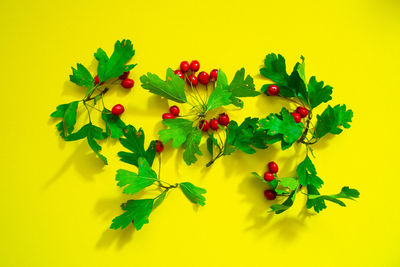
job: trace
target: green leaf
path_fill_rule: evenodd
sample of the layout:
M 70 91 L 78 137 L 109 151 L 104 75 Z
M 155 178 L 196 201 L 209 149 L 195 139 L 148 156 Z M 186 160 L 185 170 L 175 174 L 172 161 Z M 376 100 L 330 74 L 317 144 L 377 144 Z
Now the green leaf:
M 299 179 L 299 183 L 304 186 L 311 185 L 312 185 L 317 188 L 317 189 L 322 187 L 323 183 L 322 179 L 320 179 L 317 175 L 317 173 L 314 165 L 311 160 L 307 155 L 304 161 L 299 164 L 297 168 L 297 174 Z
M 124 40 L 116 42 L 114 46 L 114 51 L 109 59 L 106 54 L 102 49 L 98 49 L 96 53 L 95 52 L 95 57 L 98 61 L 98 68 L 97 70 L 100 83 L 112 78 L 116 78 L 120 76 L 125 72 L 129 71 L 135 67 L 135 65 L 125 65 L 134 55 L 136 53 L 130 40 Z
M 321 104 L 321 103 L 330 101 L 332 99 L 331 95 L 332 93 L 332 87 L 328 85 L 324 86 L 324 82 L 323 81 L 317 82 L 316 77 L 312 76 L 309 81 L 308 86 L 308 94 L 311 106 L 311 108 L 314 108 Z
M 214 138 L 213 134 L 212 134 L 208 137 L 207 142 L 207 149 L 209 152 L 211 156 L 212 159 L 213 155 L 213 149 L 214 145 L 217 146 L 218 146 L 218 142 L 217 139 Z
M 340 198 L 344 198 L 354 200 L 354 198 L 358 198 L 360 194 L 357 189 L 352 189 L 346 186 L 342 188 L 341 192 L 339 194 L 331 195 L 320 195 L 318 191 L 316 193 L 312 191 L 311 193 L 309 190 L 307 206 L 308 208 L 313 207 L 316 212 L 318 212 L 326 207 L 325 203 L 324 202 L 322 206 L 322 201 L 326 200 L 337 204 L 344 207 L 346 206 L 344 202 L 338 199 Z
M 309 103 L 308 97 L 307 86 L 304 79 L 304 63 L 305 62 L 301 63 L 297 62 L 288 80 L 288 87 L 295 92 L 295 96 L 300 98 L 302 100 L 307 103 Z
M 94 86 L 94 79 L 90 73 L 83 65 L 78 63 L 76 69 L 72 67 L 72 71 L 73 73 L 74 74 L 70 75 L 70 81 L 78 85 L 83 87 L 90 88 Z
M 283 56 L 279 54 L 277 55 L 273 53 L 267 55 L 264 61 L 264 67 L 260 69 L 260 74 L 267 78 L 268 78 L 276 83 L 284 85 L 287 85 L 288 75 L 286 71 L 286 67 L 285 60 Z
M 207 111 L 218 108 L 222 106 L 231 104 L 232 102 L 231 98 L 232 94 L 232 93 L 229 89 L 227 78 L 224 72 L 223 73 L 221 69 L 219 69 L 215 88 L 211 94 L 208 100 L 207 105 Z
M 124 186 L 123 193 L 132 195 L 137 193 L 147 187 L 153 184 L 157 179 L 157 175 L 155 171 L 151 169 L 150 165 L 144 158 L 140 157 L 138 161 L 139 167 L 138 174 L 126 170 L 120 169 L 117 171 L 116 180 L 118 181 L 117 185 L 122 188 Z
M 185 150 L 183 153 L 183 158 L 187 165 L 191 165 L 191 164 L 196 162 L 197 160 L 195 154 L 197 154 L 201 157 L 202 153 L 199 148 L 199 145 L 202 137 L 201 130 L 195 127 L 193 127 L 191 132 L 187 135 L 187 139 L 183 145 Z
M 156 94 L 179 103 L 187 103 L 184 86 L 184 82 L 179 76 L 174 74 L 173 70 L 169 68 L 167 71 L 166 80 L 165 82 L 159 77 L 155 74 L 149 73 L 146 75 L 141 76 L 140 81 L 142 82 L 141 86 L 145 89 L 149 90 L 151 93 Z
M 243 68 L 236 72 L 236 73 L 228 88 L 228 89 L 232 94 L 230 98 L 233 105 L 243 108 L 243 102 L 237 97 L 252 97 L 256 96 L 260 94 L 260 92 L 256 91 L 255 90 L 255 86 L 253 82 L 253 78 L 249 75 L 245 76 L 245 69 Z
M 167 194 L 167 191 L 169 190 L 164 190 L 159 196 L 154 199 L 153 210 L 159 206 L 163 201 L 165 198 Z
M 250 173 L 264 183 L 268 184 L 270 186 L 275 190 L 278 185 L 278 183 L 277 179 L 271 180 L 273 181 L 267 181 L 257 173 L 256 172 L 252 172 Z
M 196 204 L 203 206 L 205 205 L 205 197 L 202 195 L 205 194 L 207 192 L 206 189 L 194 186 L 192 183 L 188 182 L 184 182 L 179 184 L 180 187 L 185 196 L 192 202 Z
M 103 132 L 104 131 L 100 128 L 89 123 L 89 126 L 87 130 L 87 141 L 89 145 L 99 158 L 107 165 L 108 163 L 106 157 L 103 156 L 100 152 L 102 148 L 96 141 L 97 140 L 102 140 L 106 138 L 107 136 L 107 134 Z
M 174 119 L 170 119 L 164 120 L 161 122 L 169 128 L 167 129 L 163 129 L 159 131 L 159 137 L 160 141 L 166 144 L 167 143 L 172 140 L 172 147 L 177 148 L 183 144 L 186 140 L 188 136 L 192 131 L 192 126 L 193 122 L 189 120 L 180 118 L 176 118 Z
M 119 228 L 123 229 L 127 227 L 133 221 L 134 226 L 136 230 L 140 230 L 144 224 L 148 224 L 149 220 L 148 218 L 152 210 L 153 206 L 153 199 L 141 199 L 139 200 L 130 200 L 123 205 L 123 209 L 125 212 L 121 215 L 113 219 L 113 222 L 110 227 L 112 229 L 119 229 Z
M 77 113 L 77 109 L 79 102 L 80 101 L 75 101 L 70 103 L 57 106 L 56 111 L 53 112 L 50 116 L 54 118 L 63 118 L 62 123 L 63 124 L 57 125 L 57 129 L 59 130 L 60 134 L 64 139 L 69 133 L 70 135 L 73 131 L 76 123 Z
M 324 136 L 328 133 L 335 134 L 339 134 L 343 131 L 340 127 L 346 128 L 350 128 L 350 122 L 352 122 L 353 113 L 351 109 L 347 110 L 345 105 L 337 105 L 333 108 L 329 105 L 324 111 L 321 115 L 317 115 L 316 132 L 317 137 L 320 138 Z
M 126 126 L 125 123 L 121 120 L 119 116 L 116 116 L 112 114 L 106 109 L 104 109 L 101 116 L 104 121 L 105 121 L 106 125 L 106 132 L 113 138 L 120 138 L 125 135 L 124 134 L 124 130 Z
M 327 207 L 324 200 L 322 199 L 313 199 L 307 198 L 306 206 L 308 209 L 313 208 L 318 213 Z M 307 193 L 310 195 L 320 195 L 320 194 L 316 187 L 312 185 L 307 185 Z
M 290 189 L 291 191 L 296 189 L 298 187 L 299 183 L 299 181 L 295 178 L 289 177 L 285 177 L 287 178 L 281 178 L 280 181 L 280 185 L 281 185 Z
M 286 200 L 281 204 L 277 204 L 271 205 L 270 210 L 271 208 L 270 212 L 275 212 L 275 214 L 279 214 L 285 211 L 290 208 L 293 204 L 296 197 L 297 190 L 293 190 L 295 191 L 292 191 Z

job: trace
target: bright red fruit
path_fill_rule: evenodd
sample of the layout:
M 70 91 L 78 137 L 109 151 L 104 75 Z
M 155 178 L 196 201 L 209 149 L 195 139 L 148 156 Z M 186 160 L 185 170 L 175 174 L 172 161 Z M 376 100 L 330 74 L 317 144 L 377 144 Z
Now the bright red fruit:
M 174 119 L 175 117 L 173 114 L 169 113 L 164 113 L 162 116 L 163 119 Z
M 190 64 L 190 69 L 194 72 L 198 71 L 200 69 L 200 65 L 199 61 L 195 60 L 193 60 Z
M 308 110 L 306 108 L 302 107 L 298 107 L 296 110 L 296 112 L 300 114 L 301 118 L 303 118 L 307 116 L 308 114 Z
M 269 85 L 269 86 L 267 90 L 268 95 L 273 96 L 274 96 L 278 95 L 280 90 L 278 86 L 274 85 Z
M 199 123 L 199 130 L 200 128 L 203 132 L 207 132 L 208 131 L 210 127 L 209 128 L 209 124 L 207 120 L 201 120 Z
M 175 105 L 173 106 L 171 106 L 169 110 L 171 114 L 175 116 L 179 116 L 180 108 Z
M 95 85 L 99 84 L 99 78 L 97 74 L 94 78 L 94 83 Z
M 219 124 L 220 124 L 224 126 L 228 125 L 230 121 L 229 117 L 226 113 L 223 113 L 219 114 L 218 120 Z
M 264 175 L 264 180 L 268 182 L 272 181 L 275 178 L 273 173 L 269 172 L 265 172 Z
M 217 69 L 213 69 L 210 73 L 210 77 L 211 81 L 216 81 L 217 79 L 218 74 L 218 70 Z
M 157 140 L 156 141 L 156 152 L 161 153 L 164 149 L 164 147 L 161 141 Z
M 180 64 L 180 70 L 183 72 L 187 72 L 189 69 L 189 65 L 188 61 L 182 61 Z
M 209 83 L 210 79 L 209 74 L 206 72 L 203 71 L 199 73 L 198 76 L 198 80 L 201 84 L 206 85 Z
M 299 123 L 301 120 L 301 115 L 300 114 L 296 112 L 292 112 L 291 114 L 293 117 L 296 123 Z
M 269 171 L 270 172 L 274 174 L 278 172 L 279 169 L 277 164 L 273 161 L 272 161 L 268 163 L 268 167 Z
M 112 109 L 112 111 L 111 111 L 113 115 L 118 116 L 122 114 L 125 110 L 123 106 L 120 104 L 115 105 Z
M 181 79 L 184 79 L 184 75 L 182 71 L 180 70 L 176 70 L 175 69 L 174 74 L 178 75 Z
M 198 83 L 198 80 L 196 76 L 192 74 L 188 76 L 187 82 L 188 84 L 193 86 L 196 87 Z
M 268 200 L 272 200 L 276 199 L 277 193 L 273 190 L 266 190 L 264 191 L 264 195 Z
M 131 79 L 124 79 L 121 83 L 122 87 L 127 88 L 125 89 L 129 89 L 133 87 L 134 85 L 134 81 Z
M 128 72 L 125 72 L 120 76 L 119 77 L 120 80 L 124 80 L 128 78 L 130 71 L 126 71 Z
M 211 119 L 209 125 L 210 123 L 210 128 L 214 130 L 218 130 L 219 128 L 219 123 L 217 119 Z

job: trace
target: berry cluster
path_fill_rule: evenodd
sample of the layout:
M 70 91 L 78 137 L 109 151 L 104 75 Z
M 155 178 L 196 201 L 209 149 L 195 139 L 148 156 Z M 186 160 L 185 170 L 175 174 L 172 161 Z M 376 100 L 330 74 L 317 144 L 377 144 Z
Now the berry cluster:
M 217 69 L 213 69 L 209 75 L 206 71 L 202 71 L 196 76 L 196 72 L 200 70 L 200 65 L 199 61 L 195 60 L 194 60 L 190 62 L 190 65 L 188 61 L 182 61 L 180 64 L 180 68 L 174 71 L 174 73 L 180 77 L 181 79 L 185 79 L 186 77 L 186 82 L 190 85 L 194 87 L 196 87 L 199 83 L 203 85 L 208 85 L 210 81 L 215 82 L 217 79 L 218 74 L 218 70 Z
M 270 182 L 276 179 L 276 173 L 277 173 L 279 169 L 277 164 L 273 161 L 272 161 L 268 163 L 268 171 L 264 173 L 264 180 L 268 182 Z M 269 200 L 273 200 L 276 198 L 277 194 L 274 190 L 269 189 L 264 191 L 264 196 Z

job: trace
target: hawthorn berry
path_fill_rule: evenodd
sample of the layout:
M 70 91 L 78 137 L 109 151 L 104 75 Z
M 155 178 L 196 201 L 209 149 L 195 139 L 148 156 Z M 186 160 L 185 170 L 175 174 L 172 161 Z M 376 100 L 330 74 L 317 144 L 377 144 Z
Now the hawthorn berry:
M 122 87 L 127 88 L 125 89 L 129 89 L 133 87 L 134 85 L 134 81 L 131 79 L 124 79 L 121 83 Z
M 124 80 L 128 78 L 130 71 L 126 71 L 128 72 L 125 72 L 120 76 L 119 77 L 120 80 Z
M 210 128 L 213 130 L 218 130 L 219 128 L 219 123 L 217 119 L 211 119 L 209 123 L 210 124 Z
M 196 87 L 198 83 L 198 80 L 196 76 L 192 74 L 188 76 L 187 82 L 188 84 L 193 86 Z
M 210 127 L 209 128 L 209 124 L 207 120 L 201 120 L 199 123 L 199 130 L 200 128 L 203 132 L 207 132 L 208 131 Z
M 156 141 L 156 152 L 161 153 L 164 149 L 163 143 L 161 141 L 157 140 Z
M 222 113 L 220 114 L 219 115 L 218 120 L 219 124 L 224 125 L 222 126 L 226 126 L 228 125 L 230 121 L 229 117 L 226 113 Z
M 178 116 L 179 116 L 180 108 L 175 105 L 173 106 L 171 106 L 169 110 L 171 114 L 175 116 L 175 117 Z
M 268 182 L 272 181 L 275 178 L 273 173 L 269 172 L 265 172 L 264 175 L 264 180 Z
M 269 85 L 269 86 L 267 90 L 268 95 L 273 96 L 275 96 L 279 94 L 280 90 L 278 86 L 274 85 Z
M 194 72 L 198 71 L 200 69 L 200 65 L 199 61 L 195 60 L 193 60 L 190 64 L 190 70 L 192 70 Z
M 279 169 L 277 164 L 273 161 L 272 161 L 268 163 L 268 168 L 270 173 L 276 174 L 277 173 Z
M 122 114 L 125 110 L 123 106 L 120 104 L 116 104 L 112 109 L 112 111 L 111 111 L 113 115 L 118 116 Z
M 265 198 L 269 199 L 267 200 L 272 200 L 276 199 L 277 193 L 273 190 L 265 190 L 264 193 Z
M 297 112 L 292 112 L 291 114 L 293 117 L 296 123 L 299 123 L 301 120 L 301 115 Z
M 198 80 L 201 84 L 206 85 L 209 83 L 210 79 L 209 74 L 206 72 L 203 71 L 199 73 L 198 76 Z
M 175 117 L 173 114 L 169 113 L 164 113 L 162 116 L 163 119 L 174 119 Z
M 217 69 L 213 69 L 210 73 L 210 77 L 211 81 L 216 81 L 217 79 L 218 74 L 218 70 Z
M 302 107 L 298 107 L 296 110 L 296 112 L 300 114 L 301 118 L 305 118 L 308 114 L 308 110 L 306 108 Z
M 176 70 L 175 69 L 174 74 L 178 75 L 181 79 L 184 79 L 184 75 L 182 71 L 180 70 Z
M 180 64 L 180 70 L 183 72 L 187 72 L 189 69 L 189 65 L 188 61 L 182 61 Z
M 99 78 L 97 74 L 94 78 L 94 83 L 95 85 L 99 84 Z

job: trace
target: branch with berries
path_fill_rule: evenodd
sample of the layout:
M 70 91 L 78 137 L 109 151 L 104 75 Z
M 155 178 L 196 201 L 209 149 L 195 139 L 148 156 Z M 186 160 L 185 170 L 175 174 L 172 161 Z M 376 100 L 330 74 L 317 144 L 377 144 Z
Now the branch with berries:
M 86 90 L 84 96 L 81 100 L 73 101 L 69 103 L 58 105 L 55 111 L 50 115 L 51 117 L 61 119 L 56 127 L 61 137 L 66 141 L 74 141 L 86 138 L 87 142 L 91 148 L 104 163 L 107 164 L 107 160 L 105 156 L 101 154 L 101 147 L 96 140 L 103 140 L 109 137 L 114 138 L 119 138 L 123 136 L 126 125 L 119 117 L 124 111 L 124 107 L 120 104 L 115 104 L 111 110 L 105 107 L 104 96 L 113 84 L 120 83 L 123 88 L 128 89 L 134 87 L 134 81 L 128 78 L 130 71 L 137 65 L 133 64 L 126 65 L 134 55 L 135 51 L 130 40 L 123 40 L 115 42 L 114 51 L 109 58 L 103 49 L 99 48 L 94 54 L 94 56 L 98 62 L 97 75 L 93 76 L 84 65 L 78 63 L 76 68 L 72 68 L 72 75 L 70 75 L 70 81 Z M 86 110 L 88 117 L 88 123 L 78 130 L 74 132 L 79 110 L 79 108 Z M 92 110 L 99 112 L 104 123 L 104 129 L 93 124 L 91 114 Z
M 221 107 L 231 105 L 242 108 L 244 104 L 240 98 L 257 96 L 261 93 L 256 91 L 251 75 L 246 76 L 244 67 L 237 72 L 230 83 L 222 70 L 213 69 L 209 74 L 202 70 L 196 77 L 196 73 L 200 70 L 200 63 L 194 59 L 190 64 L 186 61 L 181 62 L 180 68 L 174 71 L 170 67 L 167 72 L 165 81 L 155 74 L 149 73 L 141 77 L 142 87 L 152 93 L 181 104 L 186 104 L 188 110 L 187 114 L 181 114 L 180 109 L 177 105 L 170 106 L 169 113 L 162 114 L 163 124 L 168 127 L 159 131 L 159 140 L 165 144 L 171 141 L 172 147 L 177 148 L 181 147 L 184 151 L 183 158 L 188 166 L 197 161 L 197 155 L 202 157 L 203 153 L 199 147 L 203 136 L 206 136 L 207 148 L 211 157 L 207 167 L 214 163 L 219 158 L 239 150 L 251 154 L 256 152 L 255 148 L 266 149 L 266 138 L 264 130 L 257 129 L 258 119 L 247 118 L 241 125 L 234 121 L 230 121 L 229 115 L 224 112 L 216 117 L 212 117 Z
M 264 196 L 269 200 L 274 200 L 277 196 L 287 198 L 280 204 L 271 205 L 271 212 L 278 214 L 284 212 L 292 206 L 299 191 L 307 196 L 306 208 L 313 209 L 318 212 L 326 208 L 326 200 L 342 206 L 346 206 L 342 199 L 354 199 L 359 197 L 359 192 L 346 186 L 337 194 L 329 195 L 321 195 L 319 190 L 324 183 L 318 175 L 310 156 L 314 156 L 311 146 L 319 141 L 328 134 L 340 134 L 345 129 L 349 128 L 354 113 L 344 105 L 329 106 L 314 119 L 314 109 L 323 103 L 330 101 L 333 88 L 321 81 L 319 82 L 314 75 L 307 81 L 305 77 L 305 66 L 303 56 L 300 62 L 296 63 L 290 75 L 286 72 L 286 64 L 283 55 L 269 54 L 265 57 L 264 66 L 260 70 L 261 75 L 271 80 L 274 84 L 265 84 L 261 89 L 266 95 L 284 98 L 297 106 L 293 112 L 289 112 L 286 108 L 282 108 L 281 112 L 276 114 L 270 114 L 265 118 L 259 120 L 259 129 L 265 130 L 268 137 L 267 144 L 280 143 L 283 151 L 296 143 L 306 146 L 306 157 L 298 166 L 296 171 L 297 177 L 278 178 L 278 165 L 274 162 L 268 163 L 268 170 L 262 177 L 255 172 L 251 173 L 270 188 L 264 191 Z

